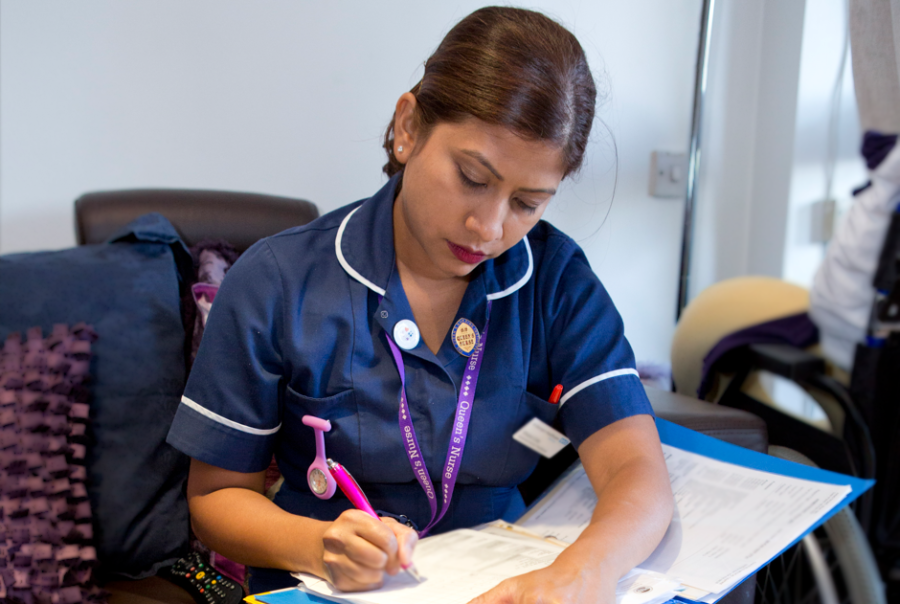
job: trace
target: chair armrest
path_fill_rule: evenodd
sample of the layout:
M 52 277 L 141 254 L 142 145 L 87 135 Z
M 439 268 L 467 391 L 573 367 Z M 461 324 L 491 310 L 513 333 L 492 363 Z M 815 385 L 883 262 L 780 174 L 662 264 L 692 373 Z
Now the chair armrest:
M 721 406 L 687 396 L 663 390 L 647 387 L 646 392 L 656 415 L 661 418 L 712 437 L 759 452 L 766 453 L 768 448 L 768 440 L 766 424 L 762 419 L 748 412 Z

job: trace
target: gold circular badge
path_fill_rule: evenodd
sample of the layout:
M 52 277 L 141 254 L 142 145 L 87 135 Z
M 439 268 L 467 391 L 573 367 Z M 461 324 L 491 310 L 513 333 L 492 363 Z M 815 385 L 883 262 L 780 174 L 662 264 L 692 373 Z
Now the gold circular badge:
M 480 335 L 474 324 L 469 320 L 462 318 L 455 324 L 451 333 L 451 338 L 454 348 L 461 354 L 467 357 L 471 356 L 477 345 Z

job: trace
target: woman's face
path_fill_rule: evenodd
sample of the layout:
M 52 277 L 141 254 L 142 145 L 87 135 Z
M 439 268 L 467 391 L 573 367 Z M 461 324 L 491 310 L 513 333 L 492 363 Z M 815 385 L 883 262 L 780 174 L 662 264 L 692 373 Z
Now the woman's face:
M 405 147 L 397 158 L 406 164 L 401 190 L 394 207 L 395 244 L 398 259 L 419 276 L 436 279 L 464 278 L 481 262 L 499 256 L 521 240 L 540 219 L 565 174 L 561 150 L 546 143 L 525 140 L 503 127 L 489 125 L 474 118 L 458 123 L 442 123 L 435 126 L 425 141 L 395 130 L 395 155 L 399 146 Z

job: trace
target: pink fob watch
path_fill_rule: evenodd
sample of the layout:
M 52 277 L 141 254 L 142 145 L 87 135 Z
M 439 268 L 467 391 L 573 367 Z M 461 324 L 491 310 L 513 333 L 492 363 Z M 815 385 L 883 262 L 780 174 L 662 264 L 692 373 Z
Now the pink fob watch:
M 310 489 L 319 499 L 330 499 L 336 491 L 336 483 L 328 468 L 325 454 L 324 433 L 331 430 L 331 422 L 309 415 L 304 415 L 302 419 L 303 424 L 313 428 L 316 441 L 316 456 L 307 473 L 307 478 Z

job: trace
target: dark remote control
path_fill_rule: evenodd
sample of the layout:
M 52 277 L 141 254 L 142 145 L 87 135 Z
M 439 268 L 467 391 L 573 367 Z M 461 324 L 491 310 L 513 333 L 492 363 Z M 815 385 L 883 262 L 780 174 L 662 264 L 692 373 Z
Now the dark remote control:
M 238 604 L 242 601 L 244 596 L 242 586 L 235 581 L 219 573 L 199 552 L 193 552 L 185 557 L 178 560 L 175 564 L 160 571 L 159 576 L 170 581 L 189 592 L 192 597 L 197 604 Z

